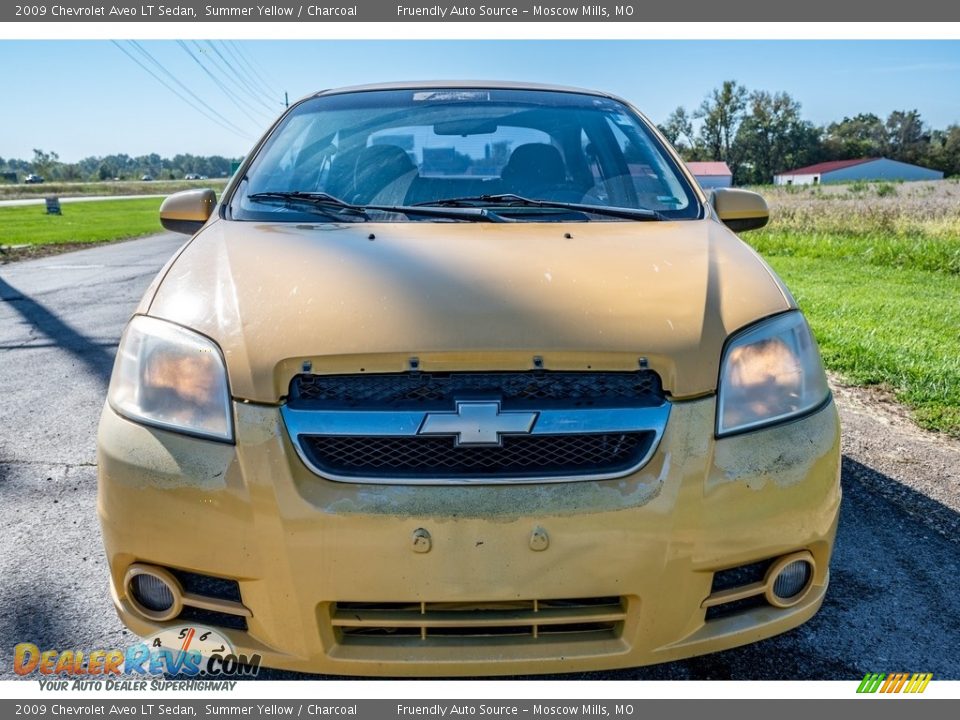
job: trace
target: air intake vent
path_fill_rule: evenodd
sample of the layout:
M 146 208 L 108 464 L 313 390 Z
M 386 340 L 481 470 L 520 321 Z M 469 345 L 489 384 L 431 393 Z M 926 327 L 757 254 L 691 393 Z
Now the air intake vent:
M 473 639 L 477 640 L 525 637 L 533 641 L 562 635 L 570 639 L 593 639 L 616 637 L 626 616 L 626 604 L 624 598 L 614 597 L 573 599 L 458 603 L 380 603 L 338 602 L 331 607 L 331 624 L 338 631 L 341 643 L 361 642 L 406 643 L 415 639 L 418 643 L 443 642 L 449 638 Z
M 640 407 L 661 404 L 664 398 L 659 376 L 652 370 L 634 372 L 545 372 L 453 373 L 407 373 L 364 375 L 324 375 L 302 374 L 294 377 L 290 385 L 289 402 L 296 407 L 384 409 L 440 409 L 452 407 L 456 400 L 476 396 L 500 398 L 504 408 L 561 406 L 570 408 L 624 406 Z

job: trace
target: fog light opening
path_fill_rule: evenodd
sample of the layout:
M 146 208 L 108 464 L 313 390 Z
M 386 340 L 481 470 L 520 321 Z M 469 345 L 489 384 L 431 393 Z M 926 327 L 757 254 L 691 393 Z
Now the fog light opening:
M 784 608 L 793 606 L 803 600 L 813 583 L 815 565 L 812 555 L 808 552 L 800 552 L 781 558 L 771 566 L 767 573 L 765 594 L 768 602 L 776 607 Z
M 183 606 L 183 592 L 179 582 L 170 572 L 158 567 L 140 564 L 135 564 L 128 569 L 125 579 L 126 594 L 134 610 L 144 618 L 154 621 L 164 621 L 173 619 L 179 615 Z

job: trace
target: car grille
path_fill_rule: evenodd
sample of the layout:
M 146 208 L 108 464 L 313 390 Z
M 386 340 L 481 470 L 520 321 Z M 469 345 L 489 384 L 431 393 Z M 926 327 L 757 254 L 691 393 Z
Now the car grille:
M 242 599 L 237 581 L 228 579 L 220 578 L 182 570 L 170 568 L 169 572 L 175 576 L 186 592 L 206 597 L 241 603 Z
M 281 412 L 300 459 L 314 472 L 328 479 L 350 482 L 431 484 L 536 482 L 615 478 L 635 471 L 652 457 L 671 411 L 658 374 L 646 369 L 633 372 L 555 372 L 549 371 L 505 372 L 407 373 L 332 375 L 299 374 L 292 379 L 286 403 Z M 525 413 L 531 424 L 526 430 L 514 430 L 508 417 L 512 413 Z M 464 440 L 459 428 L 482 434 L 482 440 Z M 442 430 L 425 430 L 431 420 L 444 424 Z
M 557 406 L 576 407 L 628 405 L 633 406 L 658 405 L 664 401 L 660 377 L 650 369 L 634 372 L 550 372 L 546 371 L 485 373 L 403 373 L 368 375 L 323 375 L 303 374 L 295 376 L 291 382 L 289 398 L 290 404 L 322 407 L 328 409 L 335 407 L 373 409 L 427 409 L 451 407 L 455 401 L 475 396 L 500 398 L 504 408 Z
M 330 623 L 336 631 L 340 644 L 403 643 L 431 644 L 470 639 L 492 642 L 522 638 L 547 641 L 552 638 L 593 640 L 617 637 L 627 616 L 627 601 L 620 597 L 596 597 L 575 599 L 442 603 L 421 602 L 401 603 L 337 602 L 330 606 Z
M 713 577 L 711 589 L 711 596 L 724 591 L 740 588 L 764 581 L 767 571 L 775 563 L 775 558 L 769 558 L 764 560 L 716 572 Z M 755 595 L 711 606 L 706 609 L 705 616 L 706 621 L 716 620 L 727 617 L 760 607 L 770 607 L 763 594 Z
M 301 436 L 302 446 L 314 465 L 325 473 L 346 477 L 352 476 L 401 478 L 448 477 L 453 475 L 466 478 L 503 477 L 550 477 L 618 472 L 636 466 L 647 452 L 655 436 L 653 432 L 530 436 L 504 436 L 500 446 L 457 446 L 453 437 Z

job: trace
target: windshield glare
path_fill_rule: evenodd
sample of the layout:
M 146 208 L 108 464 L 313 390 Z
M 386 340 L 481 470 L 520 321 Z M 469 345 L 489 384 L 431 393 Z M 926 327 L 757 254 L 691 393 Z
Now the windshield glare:
M 297 105 L 276 128 L 251 164 L 228 209 L 233 220 L 315 221 L 318 210 L 302 202 L 265 202 L 258 193 L 323 193 L 355 205 L 407 206 L 460 198 L 512 194 L 529 199 L 655 211 L 665 219 L 697 218 L 701 212 L 696 196 L 672 159 L 638 116 L 622 103 L 608 98 L 567 92 L 495 89 L 406 89 L 334 94 L 312 98 Z M 386 222 L 435 221 L 439 218 L 370 211 L 369 219 Z M 514 207 L 509 210 L 521 219 L 546 219 L 553 210 Z M 619 220 L 590 214 L 590 220 Z

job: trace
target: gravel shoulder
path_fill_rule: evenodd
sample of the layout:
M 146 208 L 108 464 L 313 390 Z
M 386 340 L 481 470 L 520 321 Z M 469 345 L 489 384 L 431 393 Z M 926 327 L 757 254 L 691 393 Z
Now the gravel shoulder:
M 849 386 L 833 376 L 831 381 L 842 422 L 842 446 L 845 459 L 855 462 L 871 472 L 850 468 L 860 482 L 901 508 L 919 522 L 952 541 L 960 540 L 960 442 L 944 435 L 923 430 L 913 423 L 908 409 L 894 401 L 888 393 L 875 389 Z

